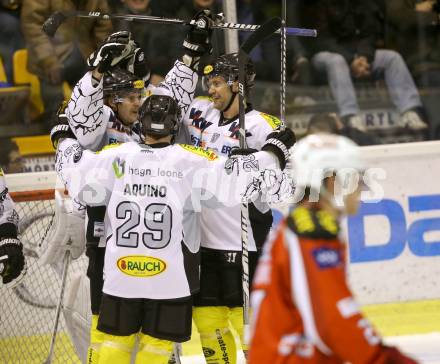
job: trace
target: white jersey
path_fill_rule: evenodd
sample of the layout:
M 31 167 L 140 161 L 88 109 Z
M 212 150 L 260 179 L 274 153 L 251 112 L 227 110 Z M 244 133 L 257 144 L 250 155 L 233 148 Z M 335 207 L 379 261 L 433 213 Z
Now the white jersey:
M 74 88 L 65 112 L 72 130 L 80 144 L 83 148 L 95 151 L 102 149 L 105 145 L 116 143 L 122 143 L 130 141 L 140 141 L 138 122 L 132 129 L 125 126 L 118 120 L 111 108 L 104 104 L 103 85 L 103 77 L 95 87 L 92 83 L 92 72 L 88 71 Z M 169 95 L 174 97 L 183 111 L 186 111 L 193 97 L 197 82 L 197 74 L 180 61 L 176 61 L 173 67 L 167 75 L 164 82 L 157 87 L 149 85 L 147 89 L 147 97 L 153 93 Z
M 9 194 L 8 189 L 5 182 L 3 170 L 0 167 L 0 239 L 6 235 L 10 235 L 10 233 L 6 234 L 5 230 L 7 229 L 9 233 L 12 224 L 15 227 L 12 229 L 16 230 L 18 225 L 19 220 L 19 216 L 14 207 L 14 204 Z
M 183 122 L 188 129 L 192 144 L 213 151 L 218 155 L 228 156 L 232 148 L 239 146 L 239 119 L 223 121 L 221 112 L 215 108 L 209 97 L 198 97 L 193 101 L 184 117 Z M 220 250 L 241 250 L 241 230 L 240 205 L 215 210 L 208 208 L 204 209 L 202 216 L 202 226 L 201 243 L 203 247 Z M 247 108 L 245 115 L 246 135 L 247 147 L 260 150 L 264 143 L 268 134 L 280 126 L 280 120 L 273 116 Z M 248 237 L 250 251 L 256 251 L 255 237 L 250 233 Z M 252 232 L 249 220 L 248 232 Z
M 105 257 L 103 293 L 122 297 L 133 298 L 168 299 L 189 296 L 198 286 L 198 265 L 190 256 L 198 251 L 200 239 L 200 208 L 235 204 L 241 200 L 241 193 L 252 179 L 260 175 L 263 169 L 278 168 L 278 160 L 270 153 L 262 152 L 228 161 L 228 169 L 224 169 L 226 158 L 220 158 L 214 153 L 190 145 L 173 145 L 157 148 L 131 143 L 109 146 L 98 154 L 85 150 L 79 159 L 66 151 L 80 148 L 76 140 L 66 139 L 59 144 L 57 154 L 57 164 L 64 163 L 63 174 L 59 176 L 67 183 L 69 194 L 87 205 L 107 205 L 105 227 L 107 244 Z M 195 273 L 195 288 L 191 283 L 190 272 Z

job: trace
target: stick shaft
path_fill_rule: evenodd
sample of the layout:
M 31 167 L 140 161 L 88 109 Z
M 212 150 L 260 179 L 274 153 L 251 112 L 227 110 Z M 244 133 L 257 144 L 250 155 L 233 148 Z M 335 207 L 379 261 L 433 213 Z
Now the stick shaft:
M 130 21 L 148 22 L 162 24 L 178 24 L 183 25 L 190 24 L 180 19 L 166 18 L 145 15 L 125 14 L 114 14 L 97 12 L 71 11 L 73 12 L 57 13 L 53 14 L 48 20 L 52 18 L 57 14 L 58 18 L 56 22 L 58 27 L 66 19 L 71 17 L 90 18 L 97 18 L 107 20 L 118 19 Z M 261 25 L 247 24 L 231 23 L 225 22 L 227 23 L 220 23 L 213 25 L 213 28 L 225 30 L 256 31 Z M 286 34 L 290 36 L 295 36 L 316 37 L 318 32 L 314 29 L 298 28 L 286 28 Z M 57 29 L 52 29 L 53 35 Z M 275 32 L 280 34 L 280 29 Z
M 285 127 L 286 95 L 286 63 L 287 59 L 286 30 L 286 19 L 287 15 L 286 4 L 286 0 L 282 0 L 282 16 L 281 20 L 282 24 L 281 29 L 281 72 L 280 95 L 280 108 L 281 106 L 280 114 L 281 124 L 281 128 L 283 131 Z

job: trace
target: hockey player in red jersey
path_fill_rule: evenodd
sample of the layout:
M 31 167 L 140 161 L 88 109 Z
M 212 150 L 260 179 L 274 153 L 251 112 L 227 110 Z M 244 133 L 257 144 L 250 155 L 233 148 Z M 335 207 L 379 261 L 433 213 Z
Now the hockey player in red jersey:
M 359 184 L 344 194 L 347 182 L 355 183 L 363 167 L 358 146 L 345 137 L 328 134 L 316 134 L 307 137 L 298 142 L 292 158 L 293 166 L 297 179 L 297 190 L 304 193 L 301 200 L 286 219 L 282 222 L 275 235 L 266 245 L 256 272 L 251 300 L 254 313 L 250 354 L 250 364 L 336 363 L 371 364 L 412 364 L 417 363 L 393 347 L 385 346 L 366 318 L 362 314 L 347 285 L 345 274 L 344 245 L 338 236 L 340 228 L 339 219 L 343 214 L 355 214 L 359 206 L 360 190 Z

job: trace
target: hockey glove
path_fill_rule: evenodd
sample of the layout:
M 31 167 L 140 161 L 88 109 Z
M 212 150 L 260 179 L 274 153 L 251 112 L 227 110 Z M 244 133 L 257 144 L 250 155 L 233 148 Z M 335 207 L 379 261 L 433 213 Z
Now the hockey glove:
M 290 128 L 284 129 L 286 130 L 273 132 L 268 135 L 265 143 L 262 148 L 262 150 L 274 153 L 279 160 L 282 171 L 285 167 L 289 157 L 289 149 L 294 145 L 296 141 L 296 137 L 294 133 Z
M 134 51 L 132 55 L 128 58 L 120 63 L 120 66 L 125 69 L 131 73 L 144 80 L 145 84 L 145 88 L 149 83 L 151 74 L 149 66 L 144 53 L 142 49 L 138 47 Z
M 27 267 L 23 252 L 23 247 L 20 241 L 17 239 L 8 238 L 0 241 L 0 275 L 4 284 L 8 287 L 13 287 L 17 285 L 23 278 L 27 271 Z
M 183 47 L 185 51 L 183 58 L 183 62 L 189 67 L 196 71 L 197 71 L 199 62 L 201 56 L 212 53 L 211 34 L 212 36 L 212 26 L 214 23 L 214 18 L 209 10 L 202 10 L 195 15 L 190 22 L 189 26 L 189 30 L 183 43 Z
M 135 42 L 131 38 L 131 33 L 127 31 L 121 31 L 112 34 L 105 40 L 101 44 L 98 49 L 89 56 L 87 60 L 87 64 L 90 69 L 97 69 L 99 73 L 104 73 L 109 70 L 123 60 L 132 56 L 137 47 Z
M 58 124 L 52 127 L 50 134 L 51 141 L 54 149 L 57 149 L 57 146 L 60 139 L 65 138 L 70 138 L 77 139 L 70 127 L 68 121 L 67 117 L 65 113 L 65 109 L 67 105 L 66 103 L 63 103 L 59 109 L 57 113 Z

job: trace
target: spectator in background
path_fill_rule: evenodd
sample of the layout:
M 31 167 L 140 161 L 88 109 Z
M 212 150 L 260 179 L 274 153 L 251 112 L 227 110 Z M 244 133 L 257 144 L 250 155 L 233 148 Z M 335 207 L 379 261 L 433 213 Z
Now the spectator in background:
M 340 118 L 337 114 L 333 113 L 320 113 L 322 114 L 317 114 L 312 117 L 309 122 L 306 135 L 322 133 L 338 134 L 349 138 L 354 141 L 357 145 L 363 146 L 379 144 L 379 141 L 375 137 L 356 128 L 350 126 L 344 125 Z
M 436 88 L 440 87 L 440 29 L 439 8 L 436 0 L 426 0 L 422 1 L 412 0 L 386 0 L 387 18 L 386 16 L 387 25 L 386 40 L 396 46 L 406 60 L 414 78 L 418 86 L 428 88 Z M 426 92 L 424 96 L 424 103 L 427 114 L 430 121 L 430 135 L 432 139 L 440 139 L 440 120 L 438 102 L 439 92 Z
M 24 42 L 20 24 L 20 12 L 21 0 L 0 0 L 0 22 L 1 26 L 0 31 L 0 55 L 5 69 L 7 80 L 9 85 L 13 85 L 13 67 L 12 65 L 13 53 L 18 49 L 24 48 Z
M 23 158 L 20 153 L 17 144 L 9 138 L 1 139 L 0 146 L 0 166 L 4 171 L 4 172 L 9 174 L 12 173 L 20 173 L 24 172 L 24 163 Z
M 23 0 L 21 15 L 22 19 L 22 27 L 28 50 L 28 70 L 37 75 L 41 84 L 41 93 L 45 109 L 44 119 L 49 121 L 64 98 L 62 86 L 63 81 L 67 81 L 72 87 L 81 77 L 85 71 L 85 60 L 101 41 L 105 39 L 111 31 L 111 23 L 106 20 L 73 18 L 67 20 L 61 25 L 53 39 L 50 38 L 42 32 L 42 26 L 45 20 L 55 11 L 72 11 L 76 10 L 109 12 L 107 0 L 86 0 L 82 1 L 54 0 Z
M 401 114 L 401 126 L 414 130 L 426 129 L 427 125 L 422 119 L 420 111 L 422 104 L 415 84 L 402 57 L 397 52 L 383 49 L 375 49 L 376 35 L 381 32 L 380 25 L 376 16 L 376 3 L 368 1 L 356 0 L 302 0 L 302 12 L 303 20 L 310 26 L 318 29 L 319 37 L 309 40 L 300 40 L 310 54 L 313 67 L 326 75 L 341 116 L 346 124 L 365 131 L 365 124 L 359 115 L 360 111 L 356 96 L 353 80 L 384 78 L 392 101 Z

